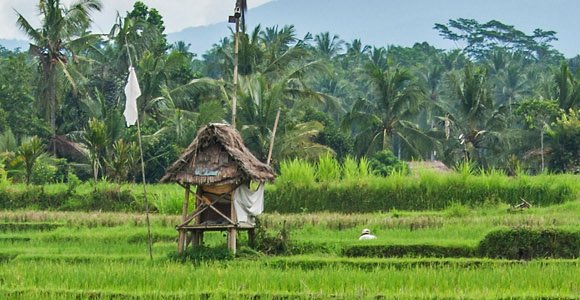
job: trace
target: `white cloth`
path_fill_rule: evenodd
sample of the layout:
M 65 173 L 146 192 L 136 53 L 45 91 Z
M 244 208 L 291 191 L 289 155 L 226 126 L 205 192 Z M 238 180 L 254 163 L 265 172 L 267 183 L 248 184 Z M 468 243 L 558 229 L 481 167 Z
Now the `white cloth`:
M 376 239 L 376 236 L 375 236 L 371 234 L 363 234 L 365 235 L 361 235 L 359 238 L 359 240 L 367 240 Z
M 237 188 L 234 192 L 234 206 L 237 216 L 238 222 L 254 223 L 253 217 L 259 215 L 263 212 L 264 196 L 264 184 L 260 184 L 256 191 L 251 191 L 246 185 L 242 185 Z
M 129 74 L 126 85 L 124 90 L 126 97 L 126 102 L 125 107 L 124 114 L 126 121 L 128 127 L 135 124 L 138 118 L 137 102 L 137 98 L 141 95 L 141 92 L 135 71 L 133 67 L 129 67 Z

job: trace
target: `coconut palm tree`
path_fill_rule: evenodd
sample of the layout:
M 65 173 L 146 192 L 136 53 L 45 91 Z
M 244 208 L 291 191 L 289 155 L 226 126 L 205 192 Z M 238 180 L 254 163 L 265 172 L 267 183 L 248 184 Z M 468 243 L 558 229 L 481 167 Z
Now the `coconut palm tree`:
M 38 7 L 41 17 L 41 28 L 34 28 L 19 12 L 17 22 L 23 32 L 27 35 L 31 42 L 30 47 L 30 53 L 38 59 L 42 79 L 42 83 L 40 87 L 39 100 L 54 136 L 56 135 L 56 117 L 58 101 L 57 91 L 59 84 L 58 73 L 62 71 L 67 79 L 74 85 L 73 79 L 67 68 L 68 61 L 77 62 L 76 52 L 91 43 L 99 35 L 87 34 L 86 30 L 91 24 L 90 14 L 94 11 L 100 11 L 102 7 L 101 0 L 78 0 L 67 6 L 63 5 L 60 0 L 39 0 Z
M 329 32 L 324 32 L 319 34 L 315 35 L 314 40 L 316 53 L 323 58 L 330 59 L 334 57 L 340 53 L 343 49 L 344 41 L 340 39 L 338 35 L 333 35 L 331 36 Z
M 577 108 L 580 104 L 580 72 L 578 72 L 576 76 L 572 73 L 566 63 L 562 63 L 560 69 L 554 73 L 554 80 L 556 84 L 555 91 L 556 96 L 560 104 L 560 107 L 566 111 L 572 108 Z
M 371 54 L 371 60 L 365 67 L 364 73 L 370 82 L 368 98 L 360 98 L 354 104 L 351 110 L 345 117 L 343 126 L 355 130 L 355 147 L 359 150 L 359 154 L 371 154 L 377 151 L 390 150 L 400 154 L 403 149 L 407 151 L 406 157 L 420 156 L 420 145 L 429 144 L 432 140 L 420 130 L 417 124 L 409 121 L 419 110 L 421 104 L 425 99 L 425 94 L 408 71 L 390 66 L 386 58 L 386 51 L 382 48 L 374 48 Z
M 485 155 L 488 150 L 497 150 L 501 147 L 502 137 L 499 131 L 505 127 L 507 113 L 505 107 L 495 108 L 487 82 L 487 69 L 475 67 L 469 62 L 464 68 L 462 77 L 452 73 L 448 77 L 452 93 L 446 116 L 440 118 L 445 124 L 446 130 L 452 138 L 448 142 L 448 159 L 454 160 L 458 157 L 483 163 L 485 159 Z M 452 151 L 456 154 L 460 153 L 463 155 L 451 155 Z
M 239 113 L 242 134 L 244 135 L 247 145 L 258 158 L 265 159 L 277 109 L 282 108 L 282 119 L 281 124 L 290 124 L 287 126 L 279 125 L 279 133 L 276 139 L 278 145 L 290 145 L 292 139 L 304 142 L 310 137 L 314 137 L 321 128 L 312 124 L 296 124 L 297 114 L 300 114 L 301 107 L 310 103 L 324 103 L 331 100 L 323 94 L 310 90 L 301 80 L 301 74 L 310 67 L 315 68 L 316 66 L 310 64 L 288 69 L 285 76 L 272 78 L 266 74 L 256 73 L 251 76 L 245 76 L 241 78 L 240 101 L 242 108 Z M 294 150 L 307 150 L 318 149 L 318 145 L 311 143 L 308 148 L 295 146 Z M 289 153 L 292 151 L 280 151 L 285 153 Z

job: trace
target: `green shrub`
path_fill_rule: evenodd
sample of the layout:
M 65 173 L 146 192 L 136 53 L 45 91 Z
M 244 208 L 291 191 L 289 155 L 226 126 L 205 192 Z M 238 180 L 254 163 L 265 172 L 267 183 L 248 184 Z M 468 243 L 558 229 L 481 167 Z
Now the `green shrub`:
M 47 193 L 43 186 L 26 186 L 22 189 L 4 188 L 0 189 L 0 209 L 8 209 L 10 210 L 26 208 L 39 209 L 44 209 L 57 208 L 63 205 L 67 198 L 65 190 L 54 193 Z
M 354 257 L 474 257 L 475 253 L 474 248 L 467 246 L 450 246 L 428 245 L 351 245 L 343 248 L 342 253 L 343 256 Z
M 255 239 L 255 244 L 250 246 L 263 253 L 269 255 L 284 254 L 289 253 L 290 248 L 291 250 L 290 232 L 284 223 L 281 230 L 277 233 L 273 233 L 267 230 L 266 228 L 262 223 L 258 217 L 256 220 L 255 231 L 256 234 Z
M 41 185 L 43 184 L 56 183 L 56 175 L 58 168 L 51 163 L 47 156 L 46 158 L 37 160 L 33 167 L 31 176 L 30 180 L 32 184 Z
M 470 211 L 467 207 L 459 203 L 453 203 L 448 207 L 446 208 L 445 212 L 447 216 L 452 217 L 464 217 L 468 215 Z
M 517 259 L 523 259 L 527 260 L 537 258 L 576 258 L 580 257 L 580 231 L 573 232 L 556 229 L 534 229 L 522 227 L 505 229 L 494 231 L 486 235 L 484 239 L 478 244 L 477 251 L 480 256 L 492 258 Z
M 388 176 L 394 173 L 408 174 L 408 168 L 407 164 L 399 159 L 389 150 L 383 150 L 372 155 L 369 162 L 371 166 L 373 171 L 380 175 L 384 176 Z
M 0 159 L 0 187 L 5 184 L 9 183 L 8 178 L 8 174 L 6 170 L 5 169 L 4 170 L 5 166 L 3 162 L 3 158 L 1 156 Z
M 136 206 L 136 199 L 130 190 L 123 190 L 120 186 L 112 185 L 107 185 L 107 186 L 93 190 L 95 191 L 85 197 L 84 209 L 92 210 L 113 211 L 132 211 Z

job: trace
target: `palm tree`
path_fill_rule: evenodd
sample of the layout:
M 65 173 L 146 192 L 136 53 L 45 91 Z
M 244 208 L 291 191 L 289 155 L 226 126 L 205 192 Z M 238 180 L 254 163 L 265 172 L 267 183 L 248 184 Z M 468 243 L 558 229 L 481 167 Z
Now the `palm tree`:
M 370 83 L 368 98 L 361 98 L 355 102 L 351 110 L 344 119 L 343 126 L 353 128 L 356 132 L 355 145 L 359 150 L 359 154 L 371 154 L 377 151 L 386 150 L 392 150 L 400 154 L 403 148 L 409 151 L 406 156 L 420 156 L 419 144 L 427 144 L 432 141 L 409 119 L 418 112 L 421 102 L 425 100 L 425 95 L 410 73 L 406 70 L 391 67 L 386 58 L 386 51 L 382 48 L 374 48 L 371 54 L 371 61 L 365 67 L 365 73 Z
M 17 155 L 21 157 L 24 163 L 25 168 L 26 182 L 28 184 L 30 184 L 31 177 L 33 168 L 37 161 L 40 156 L 45 153 L 45 148 L 41 140 L 36 135 L 28 140 L 24 141 L 20 146 L 17 151 Z
M 91 161 L 92 168 L 93 174 L 93 178 L 95 182 L 98 180 L 99 172 L 103 167 L 103 161 L 106 156 L 107 147 L 111 141 L 107 133 L 107 127 L 105 123 L 97 119 L 93 118 L 89 120 L 88 125 L 82 136 L 82 140 L 83 144 L 87 147 Z
M 259 65 L 255 67 L 255 72 L 250 75 L 242 76 L 240 82 L 239 97 L 242 108 L 239 115 L 242 133 L 246 139 L 248 147 L 252 150 L 257 157 L 264 159 L 267 153 L 268 145 L 277 109 L 283 110 L 276 141 L 277 145 L 288 145 L 292 139 L 303 142 L 313 136 L 314 131 L 318 132 L 318 127 L 305 124 L 298 124 L 299 115 L 303 106 L 315 103 L 324 105 L 335 100 L 331 96 L 311 90 L 304 81 L 305 75 L 324 71 L 324 65 L 319 61 L 310 61 L 306 59 L 308 52 L 300 46 L 296 45 L 277 52 L 275 57 L 268 57 Z M 317 145 L 311 145 L 310 149 L 314 149 Z M 300 151 L 300 147 L 294 149 Z
M 112 145 L 110 159 L 105 160 L 109 174 L 115 182 L 120 183 L 126 179 L 130 171 L 136 169 L 135 167 L 138 165 L 139 149 L 136 142 L 127 142 L 121 139 L 115 141 Z
M 340 39 L 338 35 L 333 35 L 331 36 L 329 32 L 322 32 L 324 33 L 317 34 L 314 39 L 316 52 L 323 58 L 330 59 L 338 55 L 342 48 L 344 41 Z
M 562 63 L 560 68 L 554 75 L 554 80 L 556 84 L 556 88 L 555 93 L 558 100 L 561 108 L 567 111 L 580 105 L 580 71 L 575 77 L 566 63 Z
M 369 45 L 363 45 L 360 39 L 355 39 L 350 43 L 346 43 L 346 50 L 345 57 L 347 62 L 353 62 L 355 67 L 359 65 L 367 56 L 371 48 Z M 347 68 L 350 64 L 343 65 Z
M 515 114 L 521 117 L 527 128 L 531 130 L 535 129 L 540 131 L 540 145 L 541 167 L 541 172 L 544 172 L 545 165 L 544 152 L 544 136 L 549 124 L 555 120 L 559 112 L 559 107 L 557 101 L 553 100 L 535 99 L 527 99 L 520 102 L 515 112 Z
M 75 63 L 77 59 L 76 53 L 99 35 L 87 34 L 86 30 L 91 24 L 90 14 L 94 11 L 100 11 L 102 7 L 101 0 L 78 0 L 67 7 L 62 4 L 60 0 L 40 0 L 38 6 L 42 18 L 41 27 L 36 29 L 19 13 L 17 23 L 21 29 L 31 40 L 30 53 L 38 58 L 41 72 L 42 82 L 40 89 L 39 101 L 45 113 L 54 137 L 56 133 L 57 92 L 58 88 L 58 71 L 62 71 L 68 80 L 74 85 L 71 75 L 68 71 L 66 66 L 70 59 Z
M 474 67 L 469 62 L 464 68 L 462 78 L 453 73 L 449 74 L 449 79 L 452 92 L 452 100 L 446 116 L 441 118 L 445 123 L 446 130 L 452 136 L 458 138 L 450 140 L 448 143 L 454 144 L 449 151 L 449 153 L 459 150 L 463 155 L 466 160 L 475 160 L 482 164 L 485 150 L 496 149 L 500 146 L 501 138 L 499 131 L 505 127 L 505 111 L 495 109 L 489 90 L 487 83 L 487 69 Z M 459 145 L 461 149 L 453 149 Z M 456 146 L 453 142 L 460 143 Z
M 314 131 L 318 132 L 320 128 L 316 126 L 308 126 L 294 122 L 301 106 L 310 100 L 324 102 L 324 96 L 307 88 L 301 81 L 299 74 L 304 70 L 297 68 L 301 71 L 290 69 L 297 72 L 288 71 L 287 75 L 272 80 L 267 74 L 256 73 L 251 76 L 242 76 L 240 94 L 240 102 L 243 108 L 239 113 L 242 134 L 244 135 L 247 145 L 259 159 L 265 159 L 276 112 L 279 108 L 283 109 L 282 124 L 288 123 L 288 126 L 279 125 L 280 130 L 276 140 L 278 145 L 289 144 L 290 140 L 285 141 L 285 136 L 291 139 L 305 141 L 305 137 L 315 137 Z M 294 150 L 308 150 L 295 145 Z M 291 134 L 285 135 L 294 130 L 298 130 Z M 312 149 L 317 147 L 309 147 Z

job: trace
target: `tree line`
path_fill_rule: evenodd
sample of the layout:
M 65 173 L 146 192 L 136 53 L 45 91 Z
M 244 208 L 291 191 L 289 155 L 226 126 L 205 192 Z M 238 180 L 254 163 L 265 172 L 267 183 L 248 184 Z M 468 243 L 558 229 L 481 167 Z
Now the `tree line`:
M 142 128 L 147 179 L 153 182 L 163 175 L 165 169 L 194 138 L 197 130 L 208 122 L 231 122 L 231 95 L 237 94 L 237 128 L 256 157 L 265 162 L 277 110 L 280 114 L 273 156 L 274 165 L 291 158 L 317 159 L 321 154 L 332 153 L 340 160 L 350 157 L 392 157 L 403 160 L 440 160 L 449 165 L 468 161 L 484 169 L 495 168 L 514 174 L 523 170 L 529 172 L 580 172 L 580 56 L 567 59 L 550 44 L 556 39 L 556 32 L 537 29 L 530 35 L 496 20 L 483 23 L 468 19 L 458 19 L 433 26 L 443 38 L 456 41 L 461 48 L 450 50 L 438 49 L 424 42 L 409 47 L 364 45 L 360 39 L 345 41 L 330 31 L 298 37 L 293 25 L 247 28 L 242 22 L 239 49 L 239 84 L 233 85 L 234 53 L 234 34 L 224 37 L 203 54 L 192 53 L 184 42 L 170 44 L 166 38 L 163 18 L 157 10 L 139 2 L 124 16 L 119 15 L 108 34 L 90 33 L 91 14 L 102 10 L 100 0 L 81 0 L 67 7 L 58 0 L 40 0 L 40 28 L 35 28 L 19 13 L 17 23 L 30 40 L 28 51 L 0 49 L 0 179 L 27 182 L 65 181 L 70 175 L 93 180 L 131 181 L 140 176 L 136 129 L 126 127 L 122 113 L 125 102 L 123 91 L 130 64 L 136 68 L 142 93 L 138 100 L 139 120 Z

